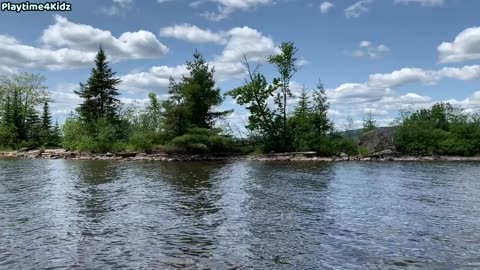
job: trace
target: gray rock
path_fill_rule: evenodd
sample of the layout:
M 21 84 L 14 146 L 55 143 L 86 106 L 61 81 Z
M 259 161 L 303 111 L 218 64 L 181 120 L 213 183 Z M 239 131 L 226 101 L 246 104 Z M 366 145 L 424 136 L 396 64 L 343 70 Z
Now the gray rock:
M 388 155 L 394 155 L 396 152 L 396 148 L 394 142 L 394 128 L 389 127 L 387 128 L 380 128 L 367 132 L 360 137 L 359 142 L 359 147 L 364 147 L 368 150 L 369 156 L 376 156 L 378 157 Z

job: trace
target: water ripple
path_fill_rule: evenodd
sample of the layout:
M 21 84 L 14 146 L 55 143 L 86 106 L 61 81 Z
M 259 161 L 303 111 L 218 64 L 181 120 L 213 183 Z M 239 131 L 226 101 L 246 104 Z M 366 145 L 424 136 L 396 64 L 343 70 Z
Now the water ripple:
M 478 163 L 349 163 L 328 164 L 306 163 L 263 163 L 242 161 L 221 163 L 176 163 L 43 160 L 0 160 L 0 269 L 269 269 L 480 269 L 480 184 Z

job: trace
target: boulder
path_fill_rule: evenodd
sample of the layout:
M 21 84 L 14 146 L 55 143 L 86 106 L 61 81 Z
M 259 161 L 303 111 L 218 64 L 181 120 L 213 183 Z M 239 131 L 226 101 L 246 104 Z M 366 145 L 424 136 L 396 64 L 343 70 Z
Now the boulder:
M 360 137 L 359 142 L 359 146 L 367 149 L 369 154 L 368 156 L 380 157 L 387 156 L 391 156 L 397 154 L 396 148 L 394 142 L 394 128 L 390 127 L 385 128 L 379 128 L 365 133 Z

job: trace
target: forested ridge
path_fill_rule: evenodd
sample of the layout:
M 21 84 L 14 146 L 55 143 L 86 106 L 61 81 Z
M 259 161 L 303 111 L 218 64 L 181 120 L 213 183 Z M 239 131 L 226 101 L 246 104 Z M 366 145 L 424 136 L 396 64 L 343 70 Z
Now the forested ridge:
M 187 62 L 188 74 L 177 80 L 171 78 L 168 90 L 168 98 L 160 101 L 154 93 L 148 95 L 149 102 L 144 106 L 129 106 L 120 102 L 118 86 L 121 82 L 109 65 L 106 52 L 100 47 L 89 78 L 74 92 L 83 100 L 61 126 L 51 117 L 49 94 L 42 75 L 25 73 L 3 76 L 0 80 L 0 147 L 3 151 L 25 148 L 36 148 L 60 147 L 73 151 L 97 153 L 133 151 L 151 152 L 158 151 L 173 153 L 252 153 L 306 151 L 315 151 L 321 155 L 329 156 L 341 153 L 368 155 L 357 143 L 357 136 L 353 136 L 353 120 L 349 117 L 344 131 L 337 130 L 328 115 L 329 103 L 321 80 L 315 89 L 305 89 L 296 97 L 291 88 L 291 81 L 299 69 L 297 56 L 298 50 L 292 42 L 284 42 L 280 47 L 280 53 L 269 57 L 268 63 L 277 70 L 276 77 L 270 80 L 244 58 L 247 75 L 243 85 L 222 94 L 214 79 L 215 71 L 196 50 L 193 59 Z M 429 155 L 437 154 L 470 156 L 480 154 L 480 116 L 476 113 L 468 113 L 447 103 L 438 103 L 429 108 L 408 112 L 403 112 L 394 124 L 395 128 L 394 142 L 399 152 L 406 154 Z M 225 119 L 232 111 L 218 111 L 219 107 L 228 95 L 250 113 L 245 128 L 249 133 L 246 137 L 237 136 L 219 124 L 221 119 Z M 370 132 L 378 127 L 371 113 L 364 120 L 362 132 Z M 292 103 L 293 98 L 299 102 Z

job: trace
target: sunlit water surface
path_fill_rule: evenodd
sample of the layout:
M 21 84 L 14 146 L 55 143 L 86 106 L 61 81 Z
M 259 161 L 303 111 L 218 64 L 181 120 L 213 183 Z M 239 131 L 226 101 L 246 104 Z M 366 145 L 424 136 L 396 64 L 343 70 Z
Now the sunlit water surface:
M 0 160 L 0 269 L 177 269 L 475 269 L 480 269 L 480 163 L 268 163 L 241 161 L 218 163 L 182 163 L 39 160 Z

